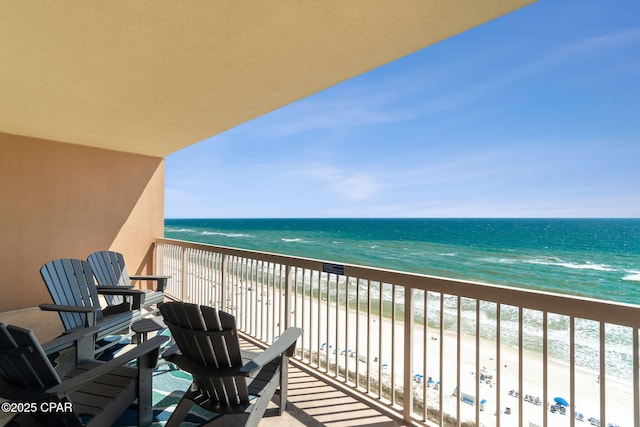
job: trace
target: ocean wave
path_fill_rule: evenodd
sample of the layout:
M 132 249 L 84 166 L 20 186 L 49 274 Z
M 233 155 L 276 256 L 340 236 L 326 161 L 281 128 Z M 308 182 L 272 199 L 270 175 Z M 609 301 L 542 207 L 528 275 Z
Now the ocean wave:
M 281 238 L 281 241 L 286 242 L 302 242 L 305 241 L 301 238 Z
M 581 269 L 600 271 L 616 271 L 616 269 L 608 265 L 604 264 L 600 264 L 589 262 L 582 263 L 570 262 L 549 258 L 551 259 L 534 259 L 523 261 L 530 264 L 556 266 L 573 269 Z
M 626 272 L 629 273 L 623 277 L 622 280 L 629 281 L 636 281 L 640 282 L 640 271 L 635 271 L 631 270 Z
M 601 264 L 589 262 L 582 263 L 566 261 L 558 258 L 531 258 L 527 259 L 517 258 L 484 258 L 480 261 L 510 265 L 522 263 L 538 265 L 553 266 L 581 270 L 591 270 L 608 272 L 609 271 L 616 271 L 616 269 L 606 264 Z
M 218 235 L 226 237 L 234 237 L 232 238 L 239 237 L 252 237 L 248 234 L 240 233 L 232 233 L 214 232 L 204 231 L 200 234 L 205 235 Z
M 482 262 L 494 263 L 505 264 L 515 264 L 522 261 L 516 259 L 508 258 L 501 258 L 489 257 L 487 258 L 480 258 L 479 260 Z
M 184 228 L 178 228 L 174 229 L 169 227 L 165 228 L 166 232 L 183 232 L 194 233 L 195 231 L 196 230 Z
M 440 253 L 437 255 L 442 256 L 449 257 L 453 257 L 457 256 L 457 253 Z

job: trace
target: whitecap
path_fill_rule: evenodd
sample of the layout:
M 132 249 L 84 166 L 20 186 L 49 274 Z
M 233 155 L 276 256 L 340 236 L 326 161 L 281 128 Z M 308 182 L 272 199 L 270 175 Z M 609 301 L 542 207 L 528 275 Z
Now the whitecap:
M 514 264 L 518 262 L 519 261 L 515 259 L 503 258 L 490 257 L 488 258 L 482 258 L 481 261 L 486 262 L 492 263 L 507 264 Z
M 227 237 L 250 237 L 250 235 L 241 233 L 230 233 L 214 232 L 204 231 L 200 234 L 205 235 L 217 235 Z
M 441 253 L 437 255 L 448 257 L 453 257 L 457 256 L 457 253 Z
M 304 240 L 300 238 L 281 238 L 281 241 L 288 242 L 301 242 Z
M 625 272 L 630 273 L 626 275 L 625 275 L 622 279 L 626 281 L 636 281 L 640 282 L 640 271 L 636 271 L 630 270 Z
M 589 262 L 584 263 L 568 262 L 560 260 L 550 259 L 531 259 L 533 260 L 524 261 L 531 264 L 546 265 L 555 266 L 573 269 L 581 269 L 600 271 L 615 271 L 615 269 L 605 264 L 600 264 Z

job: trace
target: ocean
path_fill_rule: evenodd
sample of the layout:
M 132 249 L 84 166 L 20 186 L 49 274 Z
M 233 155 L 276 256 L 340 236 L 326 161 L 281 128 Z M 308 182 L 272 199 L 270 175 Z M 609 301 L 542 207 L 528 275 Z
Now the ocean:
M 636 304 L 640 304 L 640 219 L 165 219 L 165 237 L 196 242 L 311 258 L 338 263 L 356 264 L 424 274 Z M 607 324 L 607 370 L 621 379 L 628 379 L 632 363 L 631 335 L 629 329 Z M 599 339 L 596 323 L 579 319 L 576 329 L 582 351 L 577 356 L 578 365 L 598 370 Z M 551 317 L 550 321 L 549 350 L 551 356 L 560 360 L 568 360 L 570 351 L 566 333 L 568 319 Z M 524 346 L 530 350 L 540 352 L 542 344 L 540 320 L 535 313 L 525 313 Z M 503 339 L 513 345 L 517 344 L 517 314 L 502 313 Z M 494 309 L 483 309 L 483 316 L 495 318 Z M 475 316 L 474 311 L 462 309 L 462 317 Z M 486 333 L 490 338 L 494 332 L 488 328 Z M 465 331 L 473 336 L 473 330 Z
M 595 298 L 635 304 L 640 304 L 640 219 L 165 219 L 165 237 L 211 244 L 389 269 Z

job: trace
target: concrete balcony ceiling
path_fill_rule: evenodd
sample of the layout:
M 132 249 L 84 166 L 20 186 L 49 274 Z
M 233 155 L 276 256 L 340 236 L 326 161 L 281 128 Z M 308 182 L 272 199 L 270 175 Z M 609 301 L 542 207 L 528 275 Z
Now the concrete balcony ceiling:
M 76 2 L 4 1 L 0 3 L 0 132 L 160 157 L 164 156 L 343 81 L 522 7 L 534 0 L 440 0 L 392 1 L 388 0 L 268 1 L 118 1 Z

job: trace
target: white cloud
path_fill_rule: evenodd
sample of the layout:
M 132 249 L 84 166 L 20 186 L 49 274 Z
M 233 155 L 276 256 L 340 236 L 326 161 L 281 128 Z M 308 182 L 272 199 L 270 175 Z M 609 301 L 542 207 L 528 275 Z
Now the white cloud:
M 314 166 L 303 169 L 304 173 L 312 179 L 320 181 L 332 192 L 347 200 L 367 200 L 372 198 L 380 192 L 380 186 L 370 174 L 359 172 L 352 173 L 342 169 L 320 166 Z

